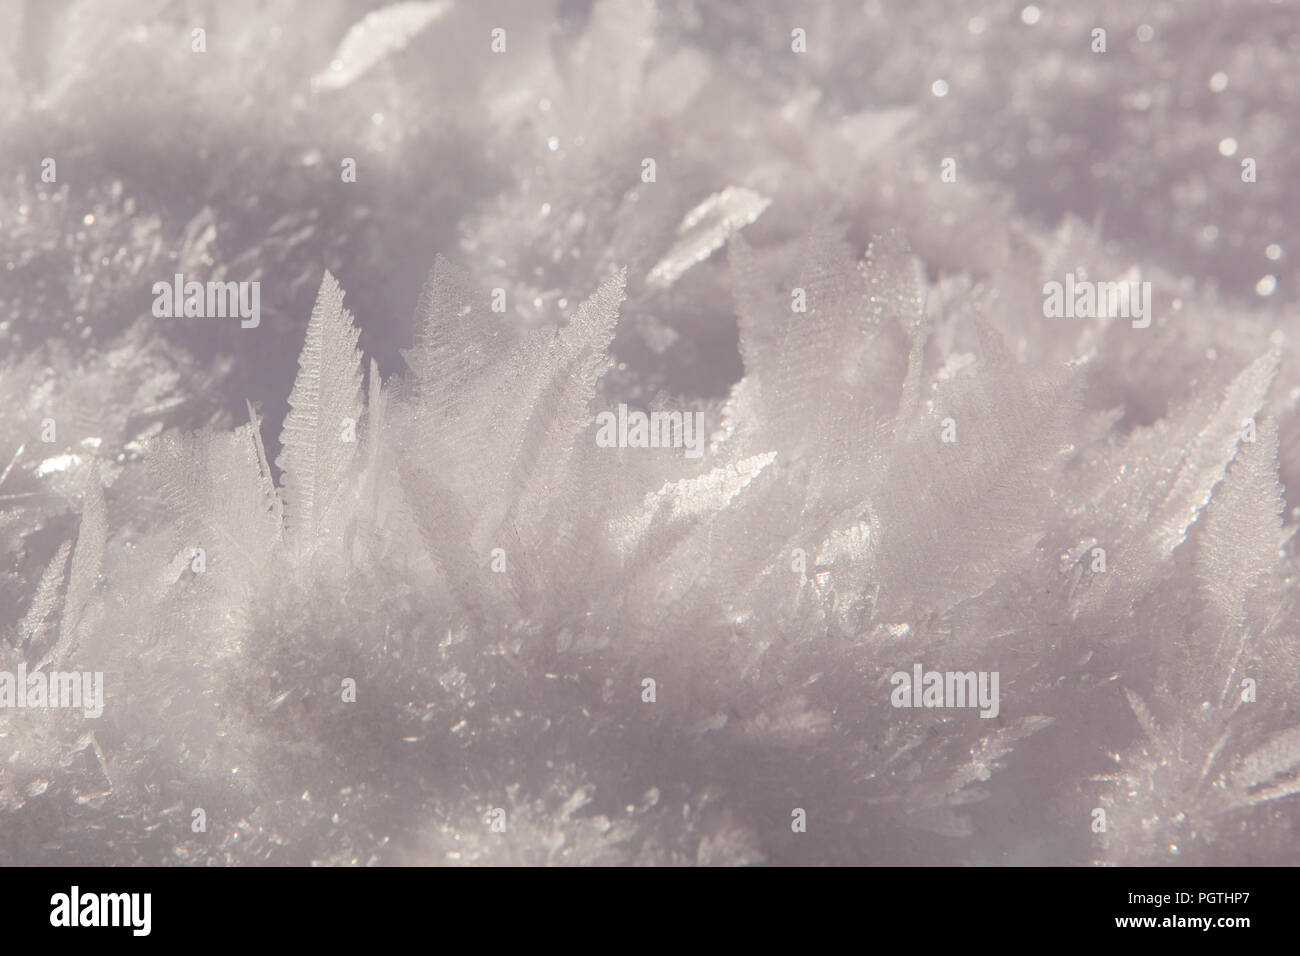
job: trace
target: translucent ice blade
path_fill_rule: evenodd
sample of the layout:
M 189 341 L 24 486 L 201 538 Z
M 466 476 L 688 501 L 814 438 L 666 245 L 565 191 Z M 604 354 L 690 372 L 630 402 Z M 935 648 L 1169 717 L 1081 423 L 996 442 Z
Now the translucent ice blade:
M 385 58 L 403 48 L 417 35 L 448 12 L 452 6 L 449 0 L 434 0 L 434 2 L 406 2 L 394 4 L 371 12 L 351 27 L 335 52 L 328 67 L 314 76 L 313 83 L 318 89 L 335 90 L 348 86 Z
M 706 199 L 687 214 L 678 228 L 678 240 L 648 274 L 647 282 L 651 287 L 666 288 L 672 286 L 691 266 L 703 261 L 724 244 L 731 235 L 755 221 L 768 207 L 770 200 L 751 190 L 741 187 L 729 187 Z

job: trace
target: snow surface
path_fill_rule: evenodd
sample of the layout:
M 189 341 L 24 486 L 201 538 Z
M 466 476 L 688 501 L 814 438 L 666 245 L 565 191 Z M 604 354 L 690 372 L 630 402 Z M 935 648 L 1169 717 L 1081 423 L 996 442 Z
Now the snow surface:
M 0 862 L 24 864 L 1298 864 L 1297 488 L 1300 484 L 1300 334 L 1296 317 L 1300 160 L 1289 139 L 1300 105 L 1300 7 L 1267 0 L 1021 2 L 440 2 L 70 0 L 0 4 Z M 260 322 L 153 314 L 154 283 L 260 282 Z M 1046 318 L 1044 283 L 1149 283 L 1149 326 L 1124 314 Z M 102 673 L 105 710 L 6 704 L 5 674 Z M 657 422 L 705 421 L 702 458 L 622 427 L 613 448 L 596 440 L 599 416 L 623 405 Z M 994 698 L 951 706 L 962 674 Z

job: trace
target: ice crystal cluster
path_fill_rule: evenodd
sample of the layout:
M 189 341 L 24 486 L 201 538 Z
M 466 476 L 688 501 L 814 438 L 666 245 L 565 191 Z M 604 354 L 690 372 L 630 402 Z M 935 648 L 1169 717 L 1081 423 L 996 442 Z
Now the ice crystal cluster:
M 838 2 L 286 3 L 77 0 L 0 6 L 0 549 L 0 675 L 102 674 L 103 714 L 56 706 L 0 706 L 0 862 L 119 864 L 1076 864 L 1300 863 L 1300 657 L 1296 551 L 1300 378 L 1295 277 L 1298 160 L 1285 135 L 1299 105 L 1300 14 L 1289 4 Z M 262 322 L 151 314 L 152 286 L 179 274 L 204 282 L 260 282 Z M 1045 283 L 1150 283 L 1144 322 L 1107 307 L 1077 319 L 1046 316 Z M 978 675 L 983 706 L 933 706 L 928 673 Z M 618 442 L 597 440 L 603 412 L 618 420 Z M 699 455 L 673 446 L 699 420 Z

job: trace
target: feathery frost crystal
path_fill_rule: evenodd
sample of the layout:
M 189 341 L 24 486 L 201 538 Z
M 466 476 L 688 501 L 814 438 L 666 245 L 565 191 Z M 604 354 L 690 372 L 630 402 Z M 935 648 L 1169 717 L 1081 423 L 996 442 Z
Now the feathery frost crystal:
M 1192 81 L 1149 58 L 1138 13 L 1093 3 L 1006 21 L 933 1 L 846 18 L 842 4 L 813 2 L 797 22 L 764 4 L 198 4 L 207 29 L 203 51 L 181 15 L 151 4 L 81 2 L 47 15 L 48 38 L 13 11 L 0 11 L 0 156 L 14 158 L 0 209 L 0 860 L 18 863 L 266 864 L 1300 863 L 1300 725 L 1295 487 L 1300 487 L 1300 342 L 1292 268 L 1299 164 L 1271 130 L 1300 95 L 1281 81 L 1300 22 L 1285 4 L 1258 13 L 1241 42 L 1191 38 L 1178 61 L 1218 113 L 1171 108 Z M 260 283 L 262 321 L 149 314 L 149 287 L 178 273 L 199 281 Z M 20 706 L 29 686 L 65 688 L 54 675 L 100 676 L 104 707 Z M 1183 3 L 1149 13 L 1156 38 L 1215 20 L 1209 3 Z M 1248 181 L 1218 145 L 1225 129 L 1261 162 Z M 1089 48 L 1085 27 L 1104 20 L 1124 71 Z M 1235 91 L 1237 65 L 1254 62 L 1268 102 Z M 1145 289 L 1141 303 L 1075 291 Z M 50 151 L 58 173 L 47 179 L 26 153 Z

